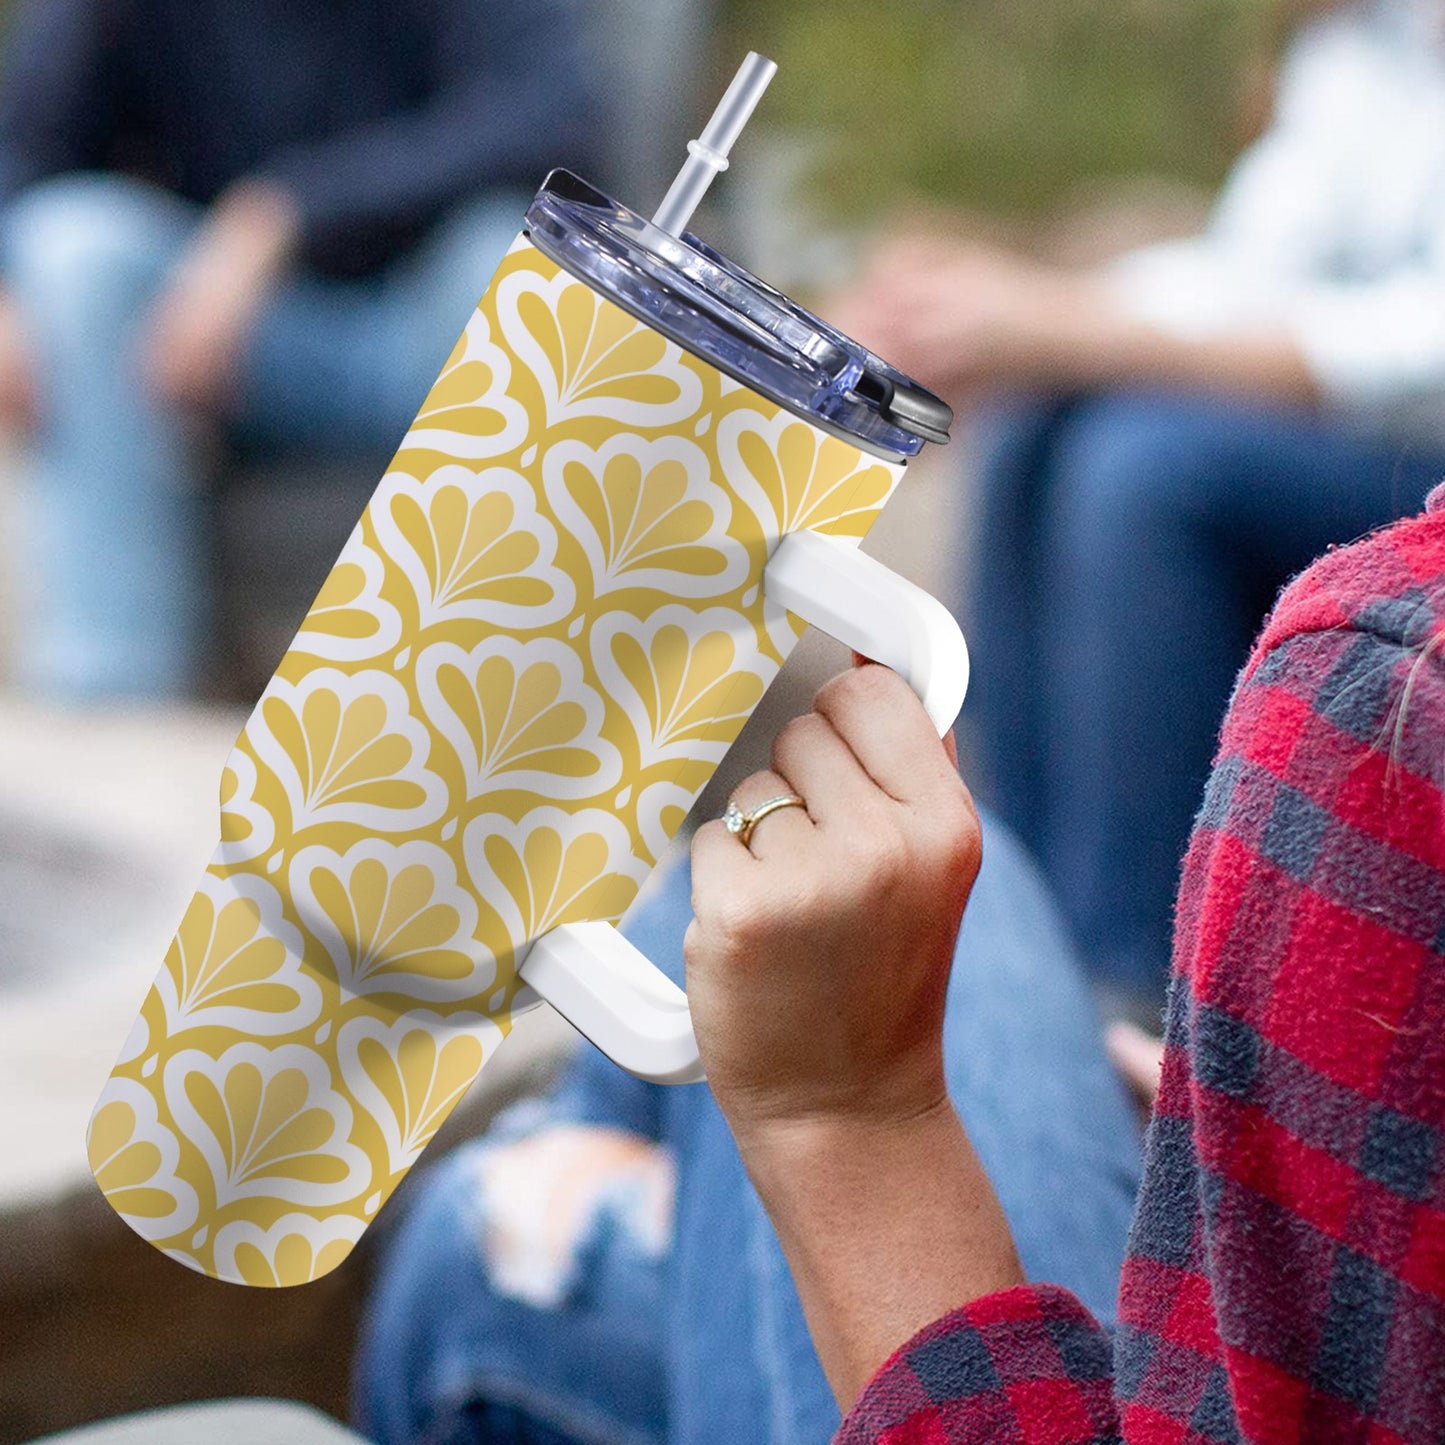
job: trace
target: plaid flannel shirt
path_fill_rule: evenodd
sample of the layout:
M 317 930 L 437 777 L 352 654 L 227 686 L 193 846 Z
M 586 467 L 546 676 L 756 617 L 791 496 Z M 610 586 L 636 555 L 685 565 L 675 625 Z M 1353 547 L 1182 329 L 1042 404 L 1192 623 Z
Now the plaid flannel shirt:
M 1050 1285 L 1024 1286 L 974 1301 L 922 1330 L 885 1363 L 859 1397 L 836 1438 L 840 1445 L 1209 1445 L 1445 1445 L 1445 670 L 1445 515 L 1439 489 L 1427 512 L 1322 558 L 1286 589 L 1241 675 L 1185 862 L 1178 907 L 1163 1081 L 1147 1140 L 1145 1176 L 1121 1283 L 1119 1330 L 1112 1341 L 1071 1294 Z

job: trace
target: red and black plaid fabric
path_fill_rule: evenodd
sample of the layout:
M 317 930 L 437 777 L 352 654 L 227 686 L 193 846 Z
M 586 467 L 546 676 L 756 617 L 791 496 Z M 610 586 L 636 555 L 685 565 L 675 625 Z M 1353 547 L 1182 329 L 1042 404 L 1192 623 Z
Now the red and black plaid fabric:
M 1026 1286 L 970 1303 L 919 1333 L 885 1364 L 861 1395 L 836 1438 L 843 1445 L 1226 1445 L 1445 1445 L 1445 660 L 1445 511 L 1433 510 L 1324 557 L 1287 588 L 1240 678 L 1187 856 L 1179 900 L 1163 1084 L 1147 1140 L 1145 1175 L 1121 1285 L 1120 1324 L 1112 1342 L 1071 1295 L 1050 1285 Z

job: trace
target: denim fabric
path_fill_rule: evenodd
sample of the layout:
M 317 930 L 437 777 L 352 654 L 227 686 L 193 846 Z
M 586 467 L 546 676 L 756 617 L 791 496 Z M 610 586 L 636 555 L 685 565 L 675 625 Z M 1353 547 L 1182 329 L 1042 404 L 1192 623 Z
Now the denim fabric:
M 978 791 L 1018 832 L 1045 870 L 1092 977 L 1157 1015 L 1167 974 L 1173 901 L 1184 849 L 1234 678 L 1279 587 L 1318 553 L 1419 508 L 1429 488 L 1445 474 L 1445 454 L 1365 438 L 1320 415 L 1210 397 L 1143 391 L 1064 398 L 1023 398 L 997 408 L 981 431 L 977 556 L 965 570 L 970 592 L 961 605 L 974 665 L 969 712 L 979 741 Z
M 634 1080 L 589 1047 L 582 1050 L 555 1098 L 514 1111 L 487 1140 L 462 1148 L 435 1169 L 385 1257 L 366 1318 L 354 1384 L 360 1426 L 382 1443 L 491 1441 L 477 1415 L 482 1403 L 502 1404 L 578 1443 L 676 1445 L 806 1445 L 827 1440 L 839 1422 L 776 1237 L 742 1167 L 724 1120 L 704 1085 L 665 1089 Z M 1001 1197 L 1029 1274 L 1066 1285 L 1110 1320 L 1138 1174 L 1139 1139 L 1135 1121 L 1100 1047 L 1095 1018 L 1076 963 L 1036 871 L 1007 831 L 988 821 L 984 865 L 961 931 L 948 1000 L 945 1041 L 949 1087 Z M 622 1127 L 660 1142 L 676 1159 L 677 1196 L 672 1250 L 661 1256 L 645 1251 L 625 1205 L 601 1209 L 579 1242 L 562 1298 L 543 1307 L 522 1302 L 495 1286 L 484 1243 L 490 1204 L 478 1185 L 488 1151 L 561 1120 Z M 627 932 L 665 970 L 681 981 L 681 940 L 690 916 L 688 870 L 680 866 L 628 921 Z
M 207 455 L 194 423 L 151 396 L 137 367 L 137 347 L 150 307 L 202 221 L 202 211 L 168 194 L 119 175 L 80 174 L 55 178 L 28 189 L 0 218 L 0 269 L 32 340 L 41 408 L 25 516 L 28 617 L 16 647 L 21 684 L 61 698 L 178 694 L 195 682 L 207 635 L 209 553 L 204 475 Z M 381 470 L 398 444 L 502 254 L 520 227 L 526 198 L 508 192 L 471 205 L 443 224 L 423 248 L 367 281 L 337 281 L 302 275 L 285 283 L 264 307 L 242 358 L 230 440 L 243 451 L 347 459 Z

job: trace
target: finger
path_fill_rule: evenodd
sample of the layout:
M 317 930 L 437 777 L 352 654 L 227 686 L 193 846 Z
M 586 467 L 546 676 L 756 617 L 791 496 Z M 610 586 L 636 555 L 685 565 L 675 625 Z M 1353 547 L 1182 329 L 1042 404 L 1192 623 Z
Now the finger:
M 959 759 L 957 741 L 955 732 L 951 729 L 942 735 L 941 742 L 950 764 L 956 773 L 959 769 Z M 852 665 L 856 668 L 866 666 L 874 661 L 856 650 L 851 650 Z
M 1105 1041 L 1109 1056 L 1133 1092 L 1145 1102 L 1152 1104 L 1159 1092 L 1164 1050 L 1162 1041 L 1126 1021 L 1116 1021 L 1107 1028 Z
M 705 921 L 749 905 L 768 878 L 768 868 L 727 831 L 721 819 L 714 819 L 700 826 L 693 835 L 691 846 L 692 909 L 697 919 Z
M 897 801 L 910 803 L 924 801 L 943 786 L 956 787 L 957 775 L 940 745 L 939 735 L 913 690 L 892 670 L 876 663 L 838 676 L 823 687 L 814 699 L 814 710 L 826 718 L 876 784 Z
M 827 830 L 845 824 L 852 829 L 882 803 L 891 807 L 893 800 L 882 793 L 847 744 L 826 718 L 814 711 L 792 719 L 779 733 L 773 747 L 774 765 L 793 782 L 797 792 L 807 800 L 808 810 L 818 826 Z
M 755 824 L 745 847 L 755 858 L 765 861 L 807 846 L 815 828 L 807 803 L 807 794 L 788 779 L 792 776 L 771 770 L 763 770 L 745 779 L 734 792 L 731 801 L 746 814 L 772 799 L 797 795 L 804 799 L 804 805 L 783 807 L 770 811 Z M 728 834 L 738 844 L 742 844 L 741 834 Z

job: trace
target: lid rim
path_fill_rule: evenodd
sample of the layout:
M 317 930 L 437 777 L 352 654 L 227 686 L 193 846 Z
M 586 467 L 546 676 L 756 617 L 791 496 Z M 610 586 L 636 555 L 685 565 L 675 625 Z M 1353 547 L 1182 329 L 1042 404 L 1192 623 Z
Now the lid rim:
M 522 231 L 549 259 L 676 344 L 821 429 L 888 461 L 905 461 L 929 442 L 946 443 L 952 413 L 947 403 L 797 303 L 737 265 L 689 231 L 680 238 L 660 230 L 571 171 L 559 168 L 549 174 L 527 212 Z
M 767 398 L 802 420 L 874 457 L 892 464 L 904 464 L 919 452 L 894 450 L 835 423 L 825 416 L 805 408 L 786 397 L 770 391 L 765 394 Z M 647 314 L 624 295 L 608 294 L 608 300 L 670 341 L 696 355 L 687 338 L 669 326 L 663 318 Z M 524 229 L 529 239 L 542 253 L 584 284 L 594 284 L 594 278 L 575 270 L 565 255 L 559 255 L 549 248 L 544 237 Z M 728 365 L 724 360 L 713 356 L 705 356 L 700 359 L 749 389 L 760 391 L 758 379 Z

